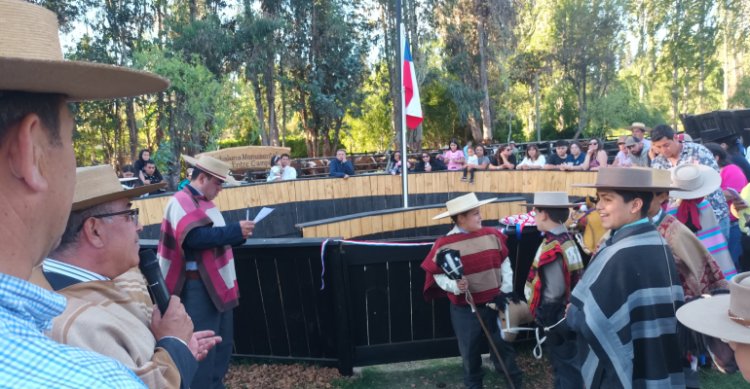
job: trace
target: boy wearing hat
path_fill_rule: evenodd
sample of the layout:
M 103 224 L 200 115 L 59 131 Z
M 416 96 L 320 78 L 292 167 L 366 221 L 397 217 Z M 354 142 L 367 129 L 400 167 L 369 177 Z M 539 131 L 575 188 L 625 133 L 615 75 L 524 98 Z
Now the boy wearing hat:
M 575 287 L 583 272 L 583 263 L 579 250 L 569 234 L 565 225 L 569 217 L 569 207 L 576 205 L 569 203 L 566 192 L 539 192 L 534 194 L 533 204 L 523 204 L 534 208 L 537 228 L 545 235 L 537 251 L 528 275 L 525 290 L 525 296 L 532 314 L 541 327 L 555 326 L 565 315 L 565 307 L 569 302 L 571 290 Z M 562 325 L 549 334 L 545 344 L 555 375 L 554 388 L 581 388 L 583 384 L 578 366 L 575 362 L 576 350 L 575 334 Z
M 180 296 L 188 313 L 192 319 L 196 330 L 212 330 L 224 340 L 201 361 L 190 387 L 205 388 L 223 387 L 223 379 L 229 365 L 233 343 L 233 308 L 238 305 L 239 293 L 234 264 L 232 246 L 244 243 L 254 228 L 254 222 L 246 220 L 227 224 L 213 201 L 220 192 L 224 183 L 232 185 L 237 184 L 230 173 L 230 165 L 213 157 L 203 155 L 198 158 L 183 155 L 184 162 L 193 167 L 191 182 L 173 196 L 166 206 L 158 249 L 158 257 L 169 293 Z
M 627 169 L 603 168 L 598 172 L 596 184 L 578 186 L 596 188 L 599 199 L 597 206 L 604 227 L 611 230 L 611 236 L 604 242 L 591 260 L 585 273 L 573 291 L 566 318 L 569 328 L 577 333 L 579 359 L 583 380 L 586 388 L 639 387 L 676 387 L 685 385 L 675 312 L 684 299 L 679 277 L 670 251 L 647 216 L 656 184 L 649 169 L 633 168 Z
M 97 352 L 118 360 L 132 370 L 150 387 L 188 388 L 197 367 L 197 358 L 202 359 L 220 339 L 211 332 L 193 332 L 193 325 L 178 297 L 173 296 L 163 317 L 158 309 L 154 309 L 143 276 L 137 268 L 139 261 L 138 233 L 143 229 L 137 220 L 138 209 L 131 209 L 131 199 L 163 187 L 165 183 L 148 185 L 128 190 L 122 189 L 114 171 L 109 165 L 77 168 L 73 208 L 60 244 L 43 263 L 44 277 L 52 289 L 66 296 L 69 300 L 65 311 L 53 321 L 53 326 L 48 335 L 57 341 Z
M 54 13 L 25 1 L 0 0 L 0 185 L 3 195 L 0 212 L 4 217 L 0 232 L 4 245 L 0 260 L 0 358 L 0 383 L 7 387 L 141 387 L 141 381 L 121 363 L 92 352 L 57 343 L 44 336 L 53 318 L 62 313 L 66 305 L 65 297 L 27 282 L 33 269 L 56 245 L 65 228 L 73 197 L 75 178 L 75 162 L 72 138 L 74 119 L 67 105 L 68 101 L 96 100 L 132 96 L 161 91 L 169 85 L 167 81 L 153 74 L 108 65 L 64 60 L 58 36 L 57 17 Z
M 451 320 L 457 339 L 463 362 L 464 382 L 467 388 L 481 388 L 483 376 L 481 357 L 481 346 L 486 339 L 478 319 L 468 303 L 465 294 L 468 290 L 476 305 L 477 313 L 487 327 L 506 367 L 515 388 L 521 389 L 522 381 L 522 373 L 515 362 L 515 351 L 511 345 L 502 339 L 497 323 L 498 312 L 488 307 L 487 303 L 500 302 L 499 306 L 504 306 L 503 295 L 513 293 L 513 272 L 507 257 L 508 251 L 505 236 L 495 228 L 483 227 L 479 207 L 495 200 L 495 198 L 479 201 L 474 193 L 470 193 L 446 202 L 447 211 L 436 216 L 432 219 L 440 219 L 450 216 L 456 226 L 444 237 L 439 238 L 421 265 L 426 273 L 424 292 L 425 298 L 429 300 L 447 296 L 451 302 L 450 308 Z M 459 251 L 464 271 L 464 277 L 458 281 L 449 279 L 437 263 L 438 253 L 445 248 Z M 498 372 L 502 372 L 502 367 L 492 352 L 490 356 Z

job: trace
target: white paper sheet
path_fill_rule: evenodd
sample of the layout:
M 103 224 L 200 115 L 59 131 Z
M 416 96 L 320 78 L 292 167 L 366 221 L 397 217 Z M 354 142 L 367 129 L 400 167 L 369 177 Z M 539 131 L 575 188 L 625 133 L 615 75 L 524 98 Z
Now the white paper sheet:
M 253 220 L 256 224 L 258 223 L 272 212 L 274 211 L 274 208 L 263 207 L 256 216 Z

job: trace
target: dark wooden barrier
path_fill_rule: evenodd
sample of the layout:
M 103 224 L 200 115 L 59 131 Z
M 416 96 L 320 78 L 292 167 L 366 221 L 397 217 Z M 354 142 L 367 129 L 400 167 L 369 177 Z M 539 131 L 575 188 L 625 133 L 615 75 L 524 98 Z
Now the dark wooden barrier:
M 235 311 L 234 357 L 253 359 L 312 363 L 335 366 L 344 374 L 351 374 L 353 366 L 357 366 L 458 355 L 448 312 L 448 299 L 442 299 L 427 303 L 421 295 L 426 273 L 419 267 L 431 245 L 401 246 L 373 245 L 334 240 L 328 242 L 321 262 L 321 247 L 325 239 L 251 239 L 235 249 L 235 263 L 241 295 L 240 305 Z M 524 229 L 520 242 L 513 231 L 509 235 L 510 261 L 516 272 L 514 287 L 517 293 L 522 293 L 527 272 L 540 238 L 535 228 Z M 143 248 L 155 248 L 156 240 L 142 240 Z

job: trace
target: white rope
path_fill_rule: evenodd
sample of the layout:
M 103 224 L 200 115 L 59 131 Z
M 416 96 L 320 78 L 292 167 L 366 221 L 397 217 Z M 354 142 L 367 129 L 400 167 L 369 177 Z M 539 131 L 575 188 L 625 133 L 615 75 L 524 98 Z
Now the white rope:
M 517 334 L 522 331 L 533 332 L 535 333 L 536 344 L 533 350 L 533 354 L 536 359 L 541 359 L 543 355 L 542 348 L 543 343 L 547 340 L 547 336 L 542 336 L 542 334 L 546 333 L 553 329 L 564 321 L 566 317 L 563 317 L 557 322 L 551 326 L 530 328 L 524 327 L 512 327 L 503 329 L 503 331 Z M 498 317 L 498 324 L 502 329 L 502 325 L 501 327 Z

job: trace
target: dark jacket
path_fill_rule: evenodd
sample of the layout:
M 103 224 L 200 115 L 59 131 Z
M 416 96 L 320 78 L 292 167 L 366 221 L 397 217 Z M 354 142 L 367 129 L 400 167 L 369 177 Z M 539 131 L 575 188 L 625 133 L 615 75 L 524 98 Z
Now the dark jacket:
M 330 161 L 329 167 L 329 175 L 332 177 L 337 177 L 342 178 L 346 175 L 350 176 L 355 174 L 354 168 L 351 161 L 346 160 L 342 163 L 337 159 L 335 158 Z

